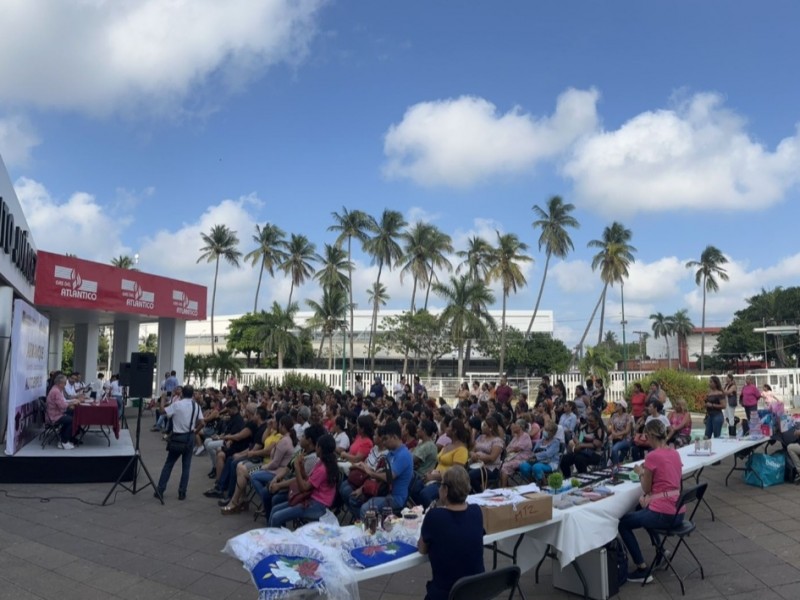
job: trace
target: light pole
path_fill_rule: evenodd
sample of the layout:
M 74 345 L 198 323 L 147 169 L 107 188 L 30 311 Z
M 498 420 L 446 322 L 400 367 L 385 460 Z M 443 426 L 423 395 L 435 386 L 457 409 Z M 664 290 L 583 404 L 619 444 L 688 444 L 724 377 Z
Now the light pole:
M 624 305 L 624 280 L 621 284 L 621 302 L 622 318 L 621 322 L 622 328 L 623 356 L 624 389 L 627 389 L 628 381 L 627 349 L 626 336 L 626 327 L 627 321 L 625 320 Z
M 637 330 L 632 333 L 636 334 L 639 338 L 640 353 L 639 360 L 639 370 L 642 371 L 642 362 L 645 351 L 643 341 L 644 343 L 644 336 L 647 335 L 647 332 Z

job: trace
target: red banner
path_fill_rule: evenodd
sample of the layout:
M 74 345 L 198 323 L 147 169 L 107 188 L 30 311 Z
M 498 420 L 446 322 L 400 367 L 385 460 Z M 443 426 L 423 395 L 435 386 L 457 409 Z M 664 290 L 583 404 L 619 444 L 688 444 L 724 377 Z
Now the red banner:
M 206 320 L 207 287 L 128 269 L 122 269 L 109 265 L 46 252 L 39 250 L 36 269 L 34 303 L 40 306 L 106 311 L 160 317 L 172 317 L 185 320 Z

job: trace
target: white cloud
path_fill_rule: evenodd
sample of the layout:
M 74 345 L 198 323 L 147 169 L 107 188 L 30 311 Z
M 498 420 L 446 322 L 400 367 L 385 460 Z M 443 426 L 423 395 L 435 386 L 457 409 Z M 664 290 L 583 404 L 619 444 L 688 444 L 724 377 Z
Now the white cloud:
M 79 257 L 100 262 L 109 262 L 114 256 L 131 253 L 123 244 L 120 237 L 121 231 L 128 222 L 125 217 L 113 217 L 97 200 L 93 195 L 85 192 L 75 192 L 64 202 L 54 199 L 44 185 L 32 179 L 22 177 L 15 182 L 15 189 L 29 225 L 37 248 L 58 253 L 73 253 Z
M 558 262 L 549 268 L 548 280 L 554 280 L 562 292 L 567 293 L 577 293 L 591 291 L 598 288 L 599 277 L 592 271 L 590 263 L 582 260 Z
M 4 25 L 0 43 L 0 102 L 28 103 L 47 108 L 64 108 L 97 113 L 109 113 L 119 108 L 132 106 L 150 112 L 172 110 L 190 98 L 192 106 L 198 105 L 197 88 L 213 80 L 213 93 L 235 90 L 270 66 L 280 63 L 294 64 L 303 59 L 315 31 L 315 18 L 324 0 L 128 0 L 105 0 L 50 2 L 42 0 L 10 0 L 0 4 L 0 21 Z
M 27 118 L 17 115 L 0 118 L 0 155 L 7 166 L 15 166 L 27 164 L 33 148 L 39 145 L 40 141 L 29 122 Z
M 629 277 L 625 283 L 625 296 L 633 301 L 650 302 L 670 297 L 678 292 L 680 282 L 689 278 L 691 274 L 685 267 L 685 260 L 681 260 L 675 257 L 664 257 L 653 262 L 647 263 L 638 261 L 632 264 L 629 269 Z
M 387 158 L 383 173 L 390 178 L 407 178 L 423 186 L 443 185 L 457 187 L 468 187 L 495 176 L 527 172 L 539 162 L 555 156 L 562 152 L 579 137 L 595 129 L 597 123 L 596 104 L 599 95 L 596 90 L 569 89 L 559 96 L 554 115 L 538 119 L 516 107 L 504 114 L 499 114 L 496 106 L 486 99 L 472 96 L 418 103 L 408 108 L 401 122 L 390 127 L 385 136 L 384 151 Z
M 717 94 L 703 93 L 694 96 L 672 109 L 644 112 L 632 118 L 615 131 L 599 131 L 579 141 L 563 171 L 574 180 L 576 191 L 582 203 L 600 212 L 608 214 L 706 209 L 759 210 L 780 202 L 790 188 L 800 182 L 800 130 L 780 142 L 773 151 L 765 147 L 746 133 L 744 119 L 724 107 L 722 98 Z

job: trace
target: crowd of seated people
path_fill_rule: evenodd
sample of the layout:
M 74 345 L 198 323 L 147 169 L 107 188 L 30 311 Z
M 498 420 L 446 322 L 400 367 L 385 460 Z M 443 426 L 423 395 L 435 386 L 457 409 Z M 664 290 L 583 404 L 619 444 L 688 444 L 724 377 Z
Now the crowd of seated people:
M 643 430 L 648 421 L 659 420 L 667 433 L 667 444 L 677 447 L 687 441 L 692 422 L 684 403 L 677 402 L 669 416 L 664 415 L 658 385 L 647 394 L 639 386 L 629 402 L 616 402 L 610 415 L 602 415 L 607 406 L 602 381 L 592 379 L 576 387 L 571 398 L 560 380 L 551 385 L 545 377 L 535 397 L 514 393 L 505 380 L 462 386 L 453 405 L 441 399 L 432 400 L 421 384 L 405 385 L 393 397 L 377 378 L 369 388 L 357 387 L 355 393 L 332 390 L 313 392 L 275 388 L 260 392 L 228 389 L 200 391 L 197 400 L 203 407 L 205 426 L 196 432 L 196 454 L 208 454 L 213 485 L 204 495 L 216 499 L 223 515 L 241 513 L 254 503 L 266 524 L 281 525 L 320 517 L 326 509 L 334 509 L 343 520 L 362 519 L 367 511 L 390 507 L 396 514 L 409 504 L 428 506 L 439 498 L 445 474 L 458 465 L 468 474 L 471 494 L 489 487 L 514 485 L 531 480 L 545 486 L 548 474 L 560 471 L 565 476 L 643 456 L 649 446 Z M 181 393 L 179 385 L 164 394 Z M 168 430 L 168 423 L 162 423 L 158 430 Z

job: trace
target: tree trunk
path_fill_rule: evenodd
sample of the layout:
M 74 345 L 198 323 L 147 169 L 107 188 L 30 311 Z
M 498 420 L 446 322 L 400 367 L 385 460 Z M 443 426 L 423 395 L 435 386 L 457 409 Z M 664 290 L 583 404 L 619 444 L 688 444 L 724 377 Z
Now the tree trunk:
M 501 344 L 500 357 L 499 372 L 502 377 L 504 371 L 504 365 L 506 345 L 506 332 L 505 328 L 506 316 L 506 306 L 508 293 L 504 289 L 503 293 L 501 327 Z
M 257 312 L 257 307 L 258 299 L 260 291 L 260 286 L 261 286 L 264 268 L 264 260 L 262 256 L 262 261 L 258 279 L 257 287 L 255 295 L 254 303 L 254 307 L 253 314 L 255 315 Z
M 277 353 L 278 363 L 278 367 L 279 369 L 283 369 L 283 349 L 279 348 Z
M 706 299 L 707 290 L 706 289 L 706 276 L 704 276 L 703 281 L 703 303 L 702 310 L 701 329 L 701 340 L 700 373 L 703 374 L 704 372 L 704 355 L 705 327 Z
M 460 380 L 463 376 L 463 357 L 464 345 L 463 341 L 459 343 L 458 354 L 458 371 L 457 376 Z
M 353 271 L 351 259 L 351 241 L 352 237 L 348 235 L 348 252 L 349 288 L 349 309 L 350 319 L 349 342 L 350 358 L 348 380 L 348 388 L 350 387 L 351 381 L 349 381 L 353 376 L 355 366 L 354 363 L 354 333 L 353 329 L 354 325 L 353 288 Z
M 668 339 L 669 333 L 665 334 L 665 342 L 667 351 L 668 359 L 668 369 L 672 369 L 671 355 L 669 341 Z
M 417 288 L 417 278 L 415 275 L 414 279 L 412 295 L 410 309 L 410 313 L 413 317 L 415 310 L 415 300 Z M 408 371 L 408 357 L 409 349 L 406 345 L 404 353 L 403 367 L 402 374 L 406 375 Z
M 294 285 L 294 281 L 293 278 L 290 287 L 290 292 L 287 305 L 287 311 L 289 310 L 291 306 L 293 293 Z
M 469 370 L 471 358 L 472 340 L 468 339 L 466 342 L 466 348 L 465 352 L 464 363 L 465 369 Z
M 324 330 L 322 330 L 322 335 L 318 352 L 317 359 L 316 363 L 321 365 L 322 352 L 326 336 Z M 318 367 L 316 368 L 320 368 L 322 367 Z
M 329 336 L 329 351 L 328 370 L 332 370 L 333 366 L 332 362 L 333 360 L 333 332 L 331 332 Z
M 424 305 L 424 310 L 428 311 L 427 310 L 430 291 L 433 283 L 434 275 L 434 268 L 432 264 L 431 269 L 431 273 L 426 290 L 425 300 Z
M 590 329 L 597 311 L 601 303 L 606 291 L 606 286 L 604 286 L 599 299 L 593 311 L 589 321 L 580 341 L 576 349 L 576 354 L 583 349 L 583 345 Z
M 606 297 L 606 293 L 608 285 L 607 282 L 604 286 L 601 299 L 601 310 L 599 323 L 598 346 L 602 343 L 603 338 L 604 318 Z
M 551 256 L 551 254 L 548 250 L 546 257 L 546 261 L 542 280 L 533 313 L 525 335 L 527 338 L 530 334 L 537 314 L 545 283 Z
M 378 295 L 383 263 L 380 260 L 379 265 L 379 270 L 378 272 L 374 290 L 375 294 L 373 301 L 373 308 L 372 325 L 370 333 L 369 345 L 370 363 L 370 376 L 374 374 L 375 366 L 375 359 L 373 346 L 374 336 L 377 326 L 377 319 L 379 304 L 379 299 Z
M 215 345 L 214 324 L 215 304 L 215 300 L 217 284 L 218 275 L 219 259 L 219 255 L 216 259 L 215 270 L 215 274 L 214 278 L 212 295 L 211 314 L 211 346 L 212 354 L 216 353 L 215 352 Z

